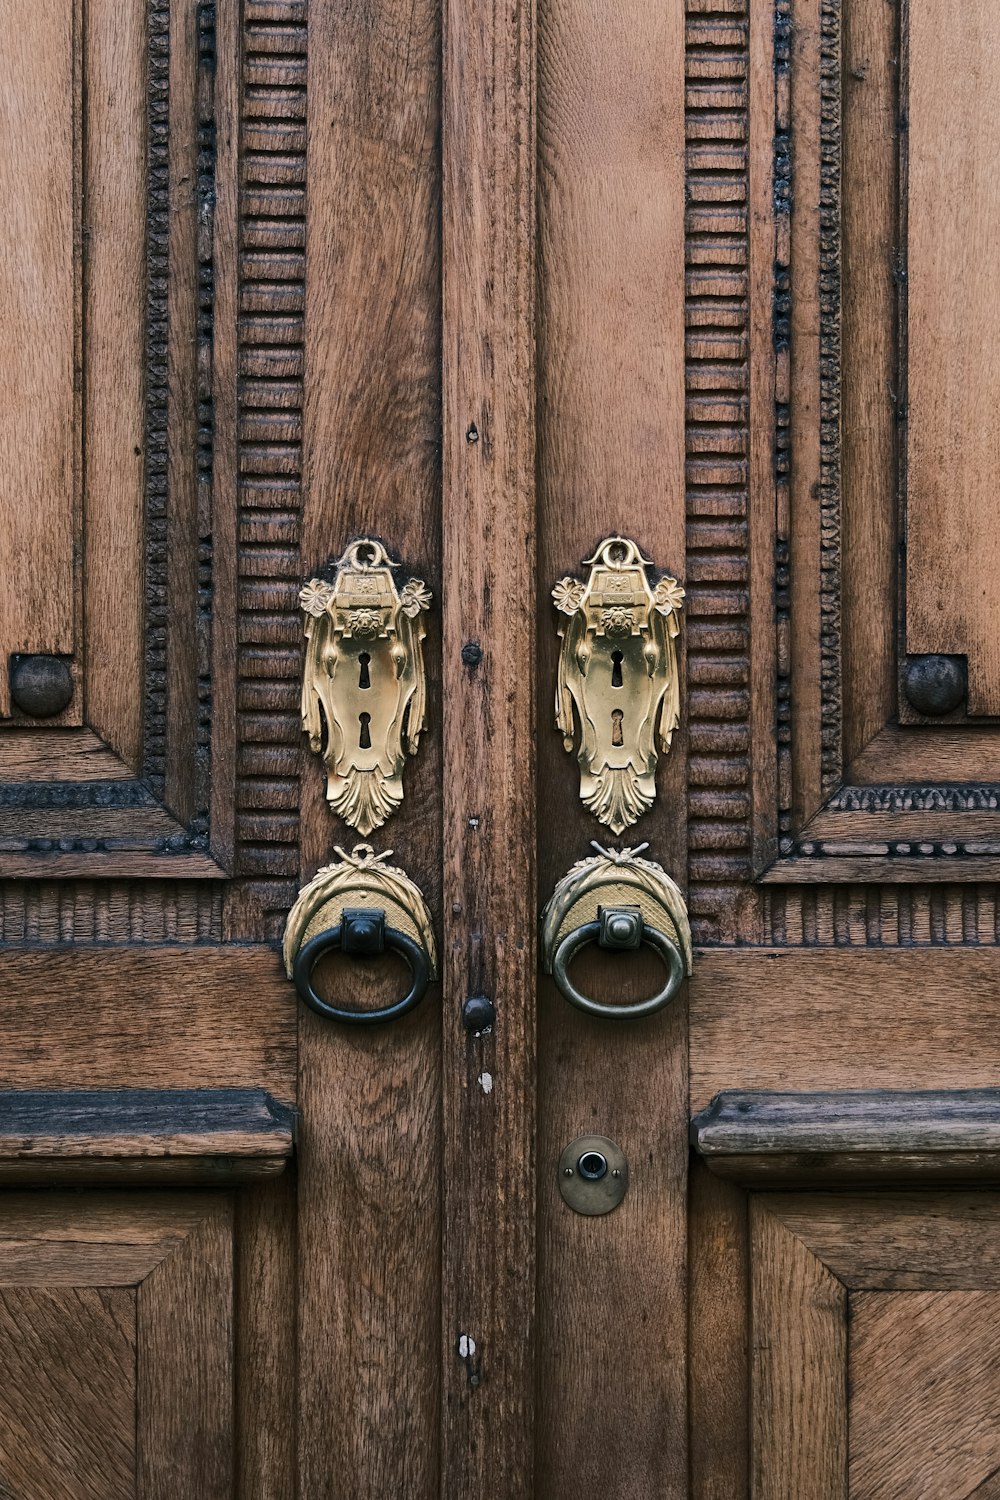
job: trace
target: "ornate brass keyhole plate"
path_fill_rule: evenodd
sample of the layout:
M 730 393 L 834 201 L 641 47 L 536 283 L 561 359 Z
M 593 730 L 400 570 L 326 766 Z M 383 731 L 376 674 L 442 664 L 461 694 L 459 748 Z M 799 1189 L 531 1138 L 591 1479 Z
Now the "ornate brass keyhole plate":
M 579 727 L 578 759 L 581 769 L 581 798 L 598 819 L 617 833 L 634 823 L 655 799 L 655 775 L 658 753 L 667 751 L 679 722 L 680 696 L 676 643 L 684 592 L 677 580 L 665 575 L 651 586 L 646 571 L 650 564 L 634 541 L 618 536 L 606 539 L 586 564 L 591 570 L 585 583 L 568 575 L 557 583 L 552 593 L 557 609 L 568 618 L 560 627 L 561 646 L 555 717 L 568 751 L 574 749 L 574 708 Z
M 350 545 L 338 563 L 332 583 L 314 577 L 300 592 L 307 645 L 301 705 L 303 729 L 309 736 L 311 750 L 322 754 L 328 773 L 326 796 L 332 810 L 364 835 L 381 826 L 403 799 L 402 772 L 407 756 L 415 754 L 425 725 L 426 691 L 422 643 L 426 634 L 419 616 L 430 607 L 432 595 L 421 579 L 410 578 L 398 591 L 392 574 L 395 567 L 381 542 L 364 538 Z

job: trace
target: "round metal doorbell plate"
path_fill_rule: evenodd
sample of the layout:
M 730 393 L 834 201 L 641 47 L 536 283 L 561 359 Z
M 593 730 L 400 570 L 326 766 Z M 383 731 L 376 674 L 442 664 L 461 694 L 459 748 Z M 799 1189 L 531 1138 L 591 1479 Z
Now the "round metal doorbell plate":
M 589 1216 L 608 1214 L 622 1202 L 628 1187 L 628 1168 L 624 1153 L 616 1143 L 605 1137 L 597 1135 L 584 1135 L 567 1145 L 560 1157 L 558 1169 L 558 1185 L 563 1199 L 574 1212 Z

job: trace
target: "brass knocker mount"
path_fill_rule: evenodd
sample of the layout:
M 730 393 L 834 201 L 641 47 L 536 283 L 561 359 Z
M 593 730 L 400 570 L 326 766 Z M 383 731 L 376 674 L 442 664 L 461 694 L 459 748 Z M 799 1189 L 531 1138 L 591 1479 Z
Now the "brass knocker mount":
M 576 863 L 557 885 L 542 915 L 541 953 L 544 972 L 552 974 L 562 995 L 572 1004 L 590 1014 L 611 1019 L 628 1019 L 649 1015 L 668 1004 L 692 970 L 692 943 L 686 905 L 680 888 L 657 862 L 639 857 L 648 846 L 607 850 L 594 842 L 595 855 Z M 630 1004 L 607 1003 L 594 1000 L 579 992 L 568 974 L 573 957 L 588 943 L 613 951 L 634 950 L 645 944 L 653 948 L 662 959 L 668 975 L 662 989 L 645 1000 Z
M 322 869 L 300 892 L 287 918 L 282 953 L 288 977 L 294 980 L 301 999 L 312 1009 L 327 1018 L 354 1024 L 370 1024 L 394 1019 L 419 1005 L 430 982 L 437 977 L 437 951 L 431 919 L 419 889 L 403 870 L 385 863 L 391 851 L 377 856 L 370 844 L 358 844 L 351 854 L 337 848 L 338 860 Z M 389 951 L 397 952 L 409 966 L 412 981 L 409 992 L 393 1005 L 376 1011 L 336 1006 L 317 995 L 311 977 L 322 956 L 337 950 L 361 960 Z
M 321 753 L 328 772 L 326 794 L 330 808 L 364 836 L 383 824 L 403 799 L 402 773 L 407 756 L 415 754 L 426 722 L 426 686 L 422 644 L 426 634 L 420 617 L 430 607 L 432 595 L 421 579 L 410 578 L 398 591 L 393 576 L 395 566 L 381 542 L 367 537 L 351 544 L 337 563 L 332 583 L 315 577 L 301 589 L 300 600 L 305 616 L 306 655 L 301 703 L 302 725 L 313 751 Z

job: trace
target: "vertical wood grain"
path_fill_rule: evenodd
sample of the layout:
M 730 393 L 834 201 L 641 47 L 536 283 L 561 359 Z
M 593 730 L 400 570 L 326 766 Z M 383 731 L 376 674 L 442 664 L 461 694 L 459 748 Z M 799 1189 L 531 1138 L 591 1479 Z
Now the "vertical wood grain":
M 419 884 L 435 917 L 440 913 L 440 693 L 438 671 L 440 608 L 440 19 L 435 0 L 390 0 L 375 9 L 360 0 L 315 0 L 309 5 L 306 266 L 302 567 L 308 579 L 358 535 L 373 534 L 435 593 L 424 654 L 430 676 L 429 731 L 404 772 L 404 805 L 372 839 Z M 300 1500 L 375 1500 L 386 1495 L 433 1500 L 439 1483 L 440 1113 L 439 990 L 434 986 L 420 1010 L 402 1022 L 361 1032 L 300 1012 L 298 1427 Z M 332 858 L 335 844 L 353 848 L 360 838 L 330 813 L 324 798 L 325 773 L 319 757 L 303 752 L 299 840 L 301 880 Z M 251 63 L 256 84 L 287 81 L 288 71 L 258 54 Z M 344 960 L 336 974 L 350 995 L 359 975 Z M 366 970 L 364 1000 L 376 1003 L 381 979 Z
M 749 1236 L 747 1194 L 739 1187 L 716 1178 L 697 1160 L 691 1169 L 689 1207 L 689 1267 L 691 1500 L 747 1500 L 749 1480 Z
M 214 202 L 209 246 L 209 225 L 199 223 L 199 254 L 210 248 L 213 302 L 210 358 L 203 344 L 199 344 L 199 396 L 209 396 L 213 430 L 210 495 L 212 545 L 210 822 L 212 855 L 229 869 L 235 857 L 236 834 L 235 777 L 247 748 L 241 741 L 240 730 L 260 722 L 248 714 L 237 724 L 237 659 L 246 648 L 246 622 L 241 640 L 238 625 L 241 602 L 238 595 L 237 530 L 240 499 L 237 446 L 238 285 L 245 252 L 244 227 L 240 219 L 240 83 L 244 61 L 243 20 L 250 18 L 240 0 L 215 0 L 216 60 L 214 68 L 201 67 L 199 82 L 199 116 L 213 121 L 215 152 Z M 199 525 L 204 524 L 204 495 L 199 496 Z
M 462 1495 L 474 1500 L 510 1500 L 532 1494 L 533 1437 L 535 991 L 536 943 L 534 734 L 537 701 L 535 687 L 535 13 L 533 0 L 500 0 L 490 8 L 472 0 L 445 0 L 444 16 L 443 143 L 443 651 L 444 999 L 443 1038 L 444 1161 L 442 1497 Z M 465 997 L 479 994 L 494 1000 L 498 1019 L 489 1036 L 467 1035 L 459 1018 Z
M 138 1500 L 231 1500 L 234 1471 L 233 1349 L 233 1204 L 230 1196 L 188 1200 L 203 1207 L 203 1216 L 140 1284 L 138 1292 L 137 1406 Z
M 776 721 L 775 536 L 777 520 L 774 453 L 775 444 L 776 359 L 772 329 L 776 232 L 774 208 L 773 155 L 775 120 L 774 7 L 766 0 L 754 0 L 750 7 L 749 50 L 749 174 L 750 430 L 748 559 L 750 576 L 752 801 L 754 865 L 759 869 L 772 862 L 778 851 L 777 803 L 778 799 Z
M 539 505 L 538 689 L 540 901 L 594 840 L 617 845 L 651 841 L 650 854 L 687 886 L 687 701 L 671 749 L 658 766 L 656 803 L 617 840 L 581 805 L 577 758 L 566 753 L 553 720 L 558 641 L 550 588 L 612 533 L 634 537 L 657 567 L 685 581 L 684 6 L 628 3 L 611 12 L 576 0 L 546 0 L 539 10 Z M 569 1008 L 547 979 L 539 985 L 539 1258 L 536 1494 L 554 1500 L 593 1494 L 629 1500 L 687 1496 L 686 1345 L 686 1016 L 683 998 L 649 1021 L 616 1024 L 587 1017 Z M 621 1207 L 605 1218 L 574 1215 L 559 1196 L 556 1168 L 562 1148 L 585 1130 L 607 1134 L 624 1149 L 630 1165 L 630 1189 Z M 660 980 L 656 963 L 582 954 L 575 977 L 605 999 L 649 995 Z M 715 329 L 691 328 L 688 346 L 694 357 L 719 336 Z
M 892 717 L 896 698 L 897 572 L 896 536 L 898 499 L 896 485 L 897 401 L 906 401 L 899 390 L 896 347 L 897 296 L 895 259 L 899 226 L 897 113 L 898 109 L 898 12 L 877 0 L 844 6 L 843 136 L 842 467 L 843 666 L 844 760 L 849 763 Z
M 167 738 L 165 806 L 185 823 L 195 811 L 197 797 L 195 744 L 198 689 L 196 622 L 198 579 L 198 498 L 196 477 L 198 418 L 197 383 L 199 269 L 198 254 L 199 182 L 198 164 L 197 5 L 171 5 L 169 77 L 169 197 L 167 395 L 167 531 L 166 588 L 170 604 L 167 626 L 166 689 Z
M 143 385 L 147 179 L 146 112 L 147 61 L 146 7 L 142 0 L 129 0 L 113 9 L 85 6 L 87 101 L 84 158 L 86 291 L 83 332 L 87 375 L 84 390 L 85 464 L 84 468 L 86 699 L 87 722 L 134 771 L 139 771 L 142 726 L 144 469 L 145 413 Z
M 279 1179 L 240 1191 L 236 1208 L 236 1333 L 235 1364 L 236 1387 L 237 1495 L 240 1500 L 275 1500 L 296 1494 L 296 1316 L 297 1306 L 295 1218 L 296 1202 L 294 1174 L 289 1169 Z
M 0 273 L 0 413 L 0 554 L 4 558 L 0 606 L 0 715 L 10 713 L 8 655 L 21 650 L 72 654 L 74 645 L 76 511 L 80 447 L 76 377 L 80 271 L 78 244 L 78 69 L 75 0 L 41 0 L 27 10 L 15 0 L 4 0 L 0 8 L 1 63 L 6 83 L 0 103 L 0 130 L 5 144 L 0 159 L 0 199 L 5 207 L 5 246 Z
M 908 8 L 909 48 L 907 258 L 908 427 L 907 470 L 906 642 L 909 652 L 966 653 L 969 667 L 969 714 L 1000 714 L 1000 639 L 995 628 L 1000 604 L 1000 532 L 995 524 L 995 490 L 1000 461 L 1000 422 L 995 395 L 1000 376 L 1000 302 L 995 295 L 995 248 L 1000 232 L 1000 200 L 994 167 L 1000 148 L 1000 16 L 991 0 L 966 0 L 959 27 L 950 6 L 912 3 Z
M 798 827 L 816 812 L 821 802 L 820 599 L 821 534 L 820 513 L 814 498 L 820 482 L 820 231 L 819 0 L 795 0 L 791 33 L 791 58 L 787 76 L 777 84 L 784 114 L 780 125 L 787 132 L 792 156 L 792 187 L 777 234 L 790 301 L 789 331 L 777 360 L 785 382 L 778 399 L 788 403 L 791 446 L 791 471 L 786 514 L 779 516 L 779 531 L 787 545 L 791 576 L 790 655 L 783 667 L 791 676 L 791 731 L 794 765 L 791 806 Z M 782 805 L 789 806 L 786 787 Z
M 752 1496 L 761 1500 L 847 1500 L 847 1295 L 844 1287 L 803 1242 L 783 1224 L 774 1205 L 757 1198 L 751 1204 L 752 1264 Z

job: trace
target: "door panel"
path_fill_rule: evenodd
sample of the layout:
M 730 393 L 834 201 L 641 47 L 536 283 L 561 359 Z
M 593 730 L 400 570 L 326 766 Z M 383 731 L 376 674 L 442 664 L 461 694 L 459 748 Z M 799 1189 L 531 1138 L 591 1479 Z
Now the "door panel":
M 596 838 L 601 844 L 653 840 L 653 854 L 684 885 L 686 717 L 658 766 L 658 800 L 649 816 L 617 840 L 583 807 L 576 757 L 567 754 L 554 718 L 559 639 L 549 591 L 616 531 L 634 538 L 659 570 L 681 577 L 684 551 L 684 357 L 683 188 L 684 134 L 683 15 L 680 7 L 620 6 L 613 28 L 592 6 L 569 0 L 539 10 L 538 629 L 538 859 L 541 902 Z M 686 1107 L 686 1025 L 682 1007 L 644 1021 L 617 1023 L 580 1015 L 545 977 L 539 983 L 539 1215 L 537 1493 L 554 1496 L 609 1492 L 623 1497 L 682 1496 L 686 1489 L 685 1356 L 685 1151 L 678 1135 Z M 604 1134 L 624 1150 L 632 1177 L 628 1195 L 615 1213 L 595 1220 L 569 1212 L 560 1194 L 557 1164 L 566 1145 L 585 1133 Z M 635 1000 L 656 991 L 658 967 L 636 954 L 624 972 L 591 948 L 573 965 L 574 982 L 593 995 Z M 699 357 L 702 331 L 691 329 L 692 353 Z M 678 640 L 682 674 L 687 630 Z
M 25 138 L 9 193 L 18 220 L 5 263 L 5 344 L 18 353 L 5 400 L 4 552 L 11 561 L 5 588 L 0 758 L 6 790 L 1 814 L 7 875 L 161 874 L 165 853 L 176 859 L 175 874 L 215 875 L 228 846 L 224 818 L 210 834 L 209 775 L 213 753 L 216 795 L 224 789 L 225 728 L 198 710 L 212 692 L 222 694 L 226 668 L 209 660 L 213 613 L 220 621 L 236 601 L 211 587 L 210 470 L 200 458 L 196 435 L 211 400 L 211 307 L 198 311 L 198 275 L 210 277 L 212 220 L 211 81 L 204 51 L 205 10 L 143 6 L 140 0 L 115 13 L 56 4 L 34 14 L 29 31 L 11 21 L 8 43 L 34 62 L 11 58 L 12 139 Z
M 818 1195 L 756 1196 L 751 1200 L 754 1494 L 787 1497 L 806 1494 L 853 1500 L 862 1498 L 990 1495 L 1000 1459 L 996 1437 L 997 1381 L 991 1344 L 998 1308 L 994 1271 L 997 1206 L 995 1194 L 956 1197 L 844 1198 Z
M 233 1492 L 232 1201 L 223 1196 L 5 1194 L 0 1199 L 0 1340 L 9 1377 L 0 1411 L 0 1487 L 25 1500 L 87 1497 L 228 1496 Z

